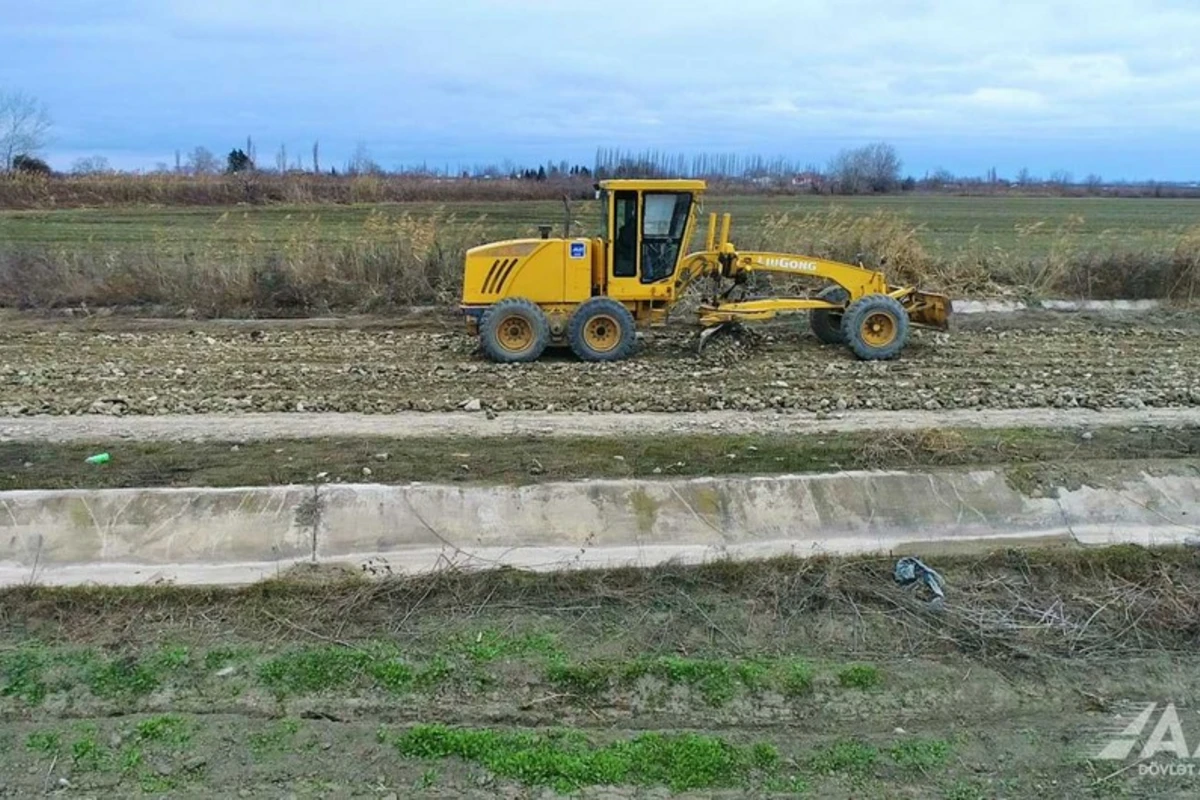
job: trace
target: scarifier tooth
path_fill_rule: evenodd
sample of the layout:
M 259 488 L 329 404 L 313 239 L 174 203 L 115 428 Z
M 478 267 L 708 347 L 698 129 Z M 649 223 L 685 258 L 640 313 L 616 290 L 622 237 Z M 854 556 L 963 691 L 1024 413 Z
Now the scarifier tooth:
M 702 330 L 699 335 L 697 346 L 697 353 L 702 351 L 707 341 L 718 332 L 726 328 L 729 323 L 723 322 Z

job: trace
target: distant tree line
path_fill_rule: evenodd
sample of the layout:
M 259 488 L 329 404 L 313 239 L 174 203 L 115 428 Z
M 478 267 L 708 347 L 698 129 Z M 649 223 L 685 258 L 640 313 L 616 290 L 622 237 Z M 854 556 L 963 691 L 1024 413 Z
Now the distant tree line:
M 940 167 L 920 177 L 902 174 L 903 162 L 894 146 L 882 141 L 840 151 L 823 166 L 782 157 L 714 153 L 682 154 L 653 149 L 638 151 L 607 147 L 598 148 L 590 166 L 563 160 L 530 165 L 505 161 L 499 164 L 477 164 L 468 168 L 419 164 L 401 165 L 389 170 L 382 167 L 362 141 L 340 166 L 322 165 L 320 143 L 313 142 L 310 153 L 290 153 L 282 144 L 267 165 L 261 164 L 253 138 L 248 136 L 244 146 L 233 147 L 222 157 L 200 145 L 185 154 L 176 149 L 173 165 L 160 161 L 151 173 L 190 176 L 245 175 L 251 174 L 404 177 L 438 181 L 466 180 L 588 183 L 609 178 L 701 178 L 733 186 L 742 185 L 756 190 L 837 194 L 860 194 L 914 191 L 976 193 L 1007 191 L 1070 194 L 1119 194 L 1188 196 L 1200 193 L 1200 182 L 1184 183 L 1140 182 L 1107 182 L 1094 173 L 1077 182 L 1071 172 L 1058 170 L 1041 179 L 1024 167 L 1011 179 L 1001 178 L 993 167 L 980 176 L 960 176 Z M 51 176 L 54 171 L 39 154 L 48 145 L 52 122 L 46 107 L 33 97 L 20 92 L 0 92 L 0 173 Z M 120 175 L 103 155 L 75 159 L 69 173 L 76 176 Z

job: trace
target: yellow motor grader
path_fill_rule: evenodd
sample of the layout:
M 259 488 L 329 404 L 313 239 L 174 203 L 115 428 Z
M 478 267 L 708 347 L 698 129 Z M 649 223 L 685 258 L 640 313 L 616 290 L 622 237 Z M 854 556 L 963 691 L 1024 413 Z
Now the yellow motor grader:
M 688 252 L 706 182 L 697 180 L 607 180 L 595 185 L 604 213 L 603 235 L 593 238 L 571 238 L 569 209 L 563 238 L 551 238 L 549 226 L 540 227 L 541 238 L 507 240 L 471 248 L 466 255 L 461 309 L 472 335 L 478 335 L 485 355 L 498 362 L 526 362 L 538 359 L 549 346 L 567 346 L 583 361 L 616 361 L 634 352 L 638 327 L 662 325 L 686 289 L 696 278 L 708 278 L 711 286 L 699 305 L 700 347 L 716 331 L 744 323 L 771 319 L 781 313 L 808 311 L 812 332 L 823 343 L 845 345 L 861 360 L 878 360 L 896 357 L 907 343 L 910 325 L 946 330 L 952 307 L 947 296 L 889 284 L 881 271 L 804 255 L 738 251 L 729 238 L 731 216 L 710 214 L 704 250 Z M 752 298 L 743 296 L 751 274 L 761 272 L 820 279 L 825 285 L 812 296 Z

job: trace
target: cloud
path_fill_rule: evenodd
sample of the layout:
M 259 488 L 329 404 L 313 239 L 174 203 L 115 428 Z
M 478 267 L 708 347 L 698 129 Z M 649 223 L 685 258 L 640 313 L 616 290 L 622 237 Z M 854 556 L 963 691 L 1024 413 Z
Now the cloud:
M 59 124 L 56 152 L 141 152 L 147 164 L 198 144 L 225 150 L 253 134 L 263 152 L 283 143 L 298 153 L 318 138 L 331 158 L 345 157 L 362 139 L 381 162 L 568 158 L 586 161 L 597 146 L 656 147 L 669 150 L 753 151 L 821 162 L 840 146 L 881 138 L 897 142 L 914 170 L 953 163 L 937 154 L 956 153 L 963 170 L 1020 140 L 1018 158 L 1040 170 L 1106 171 L 1139 168 L 1120 152 L 1178 147 L 1175 171 L 1187 169 L 1190 137 L 1199 132 L 1200 6 L 1183 0 L 1062 0 L 954 3 L 942 0 L 753 0 L 704 8 L 691 0 L 580 2 L 502 0 L 345 0 L 336 4 L 305 0 L 114 0 L 62 0 L 8 15 L 0 34 L 0 85 L 23 88 L 47 100 Z M 1062 149 L 1057 143 L 1074 139 L 1104 143 L 1100 149 Z M 961 149 L 965 139 L 980 153 L 973 159 Z M 1065 157 L 1102 163 L 1049 163 Z

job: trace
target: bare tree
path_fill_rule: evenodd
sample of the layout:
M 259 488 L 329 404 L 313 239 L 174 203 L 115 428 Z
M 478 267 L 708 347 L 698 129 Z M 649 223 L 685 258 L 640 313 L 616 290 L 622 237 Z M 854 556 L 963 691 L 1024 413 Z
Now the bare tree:
M 832 158 L 827 167 L 826 171 L 836 188 L 836 191 L 847 194 L 855 194 L 863 190 L 865 186 L 865 177 L 862 173 L 860 163 L 851 150 L 842 150 Z
M 1056 170 L 1049 175 L 1049 183 L 1059 187 L 1064 187 L 1073 183 L 1073 175 L 1070 171 L 1062 170 Z
M 111 169 L 107 158 L 103 156 L 93 156 L 76 159 L 72 165 L 71 172 L 76 175 L 93 175 L 109 173 Z
M 882 142 L 864 146 L 858 153 L 864 164 L 864 168 L 870 190 L 877 192 L 887 192 L 895 190 L 899 186 L 900 179 L 901 161 L 894 147 Z
M 319 158 L 319 140 L 314 142 L 312 149 L 312 155 L 313 173 L 320 173 Z
M 204 174 L 214 174 L 219 171 L 219 163 L 215 155 L 205 147 L 197 146 L 188 156 L 187 163 L 187 167 L 190 172 L 197 175 Z
M 948 170 L 942 167 L 939 167 L 925 179 L 925 184 L 932 189 L 940 189 L 956 182 L 956 176 Z
M 32 156 L 38 153 L 48 142 L 52 122 L 45 106 L 34 97 L 21 92 L 0 93 L 0 156 L 3 160 L 3 172 L 12 173 L 14 158 L 21 155 Z
M 840 192 L 853 194 L 865 191 L 886 192 L 896 189 L 899 185 L 901 162 L 894 148 L 887 143 L 875 143 L 858 148 L 842 150 L 830 161 L 828 173 Z
M 360 141 L 357 145 L 351 158 L 347 165 L 347 172 L 354 175 L 373 174 L 382 172 L 380 167 L 373 159 L 370 152 L 365 143 Z
M 276 163 L 277 171 L 281 174 L 288 172 L 288 165 L 286 145 L 281 143 L 279 150 L 276 155 Z

